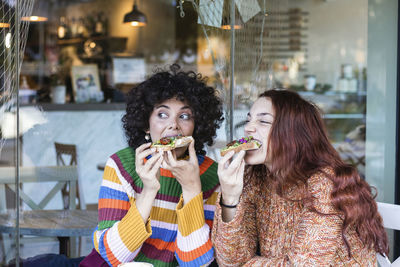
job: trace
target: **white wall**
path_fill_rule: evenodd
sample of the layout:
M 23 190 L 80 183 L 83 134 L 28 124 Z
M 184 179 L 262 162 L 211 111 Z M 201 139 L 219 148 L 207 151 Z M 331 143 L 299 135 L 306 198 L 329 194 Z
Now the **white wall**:
M 56 154 L 54 146 L 54 142 L 73 144 L 77 146 L 78 171 L 79 177 L 86 203 L 97 203 L 103 172 L 97 169 L 97 164 L 106 162 L 109 156 L 121 149 L 128 147 L 122 127 L 121 119 L 124 113 L 122 110 L 108 111 L 53 111 L 44 113 L 48 120 L 48 123 L 41 125 L 37 125 L 24 134 L 22 148 L 22 162 L 23 166 L 41 166 L 56 165 Z M 36 184 L 28 185 L 23 190 L 35 200 L 39 200 L 43 198 L 43 191 L 50 190 L 52 184 L 44 185 L 42 184 L 39 192 Z M 57 197 L 45 208 L 61 208 L 61 195 Z
M 361 68 L 367 66 L 367 56 L 368 0 L 334 0 L 330 1 L 314 0 L 296 0 L 289 3 L 292 7 L 299 7 L 304 11 L 309 11 L 308 32 L 307 44 L 308 54 L 308 74 L 315 74 L 317 78 L 317 83 L 328 83 L 335 86 L 340 75 L 340 68 L 342 64 L 350 64 Z

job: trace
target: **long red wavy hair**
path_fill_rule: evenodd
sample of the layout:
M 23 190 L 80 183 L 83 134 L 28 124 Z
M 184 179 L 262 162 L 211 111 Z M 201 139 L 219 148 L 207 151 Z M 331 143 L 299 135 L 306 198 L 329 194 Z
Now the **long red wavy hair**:
M 309 177 L 327 167 L 333 168 L 334 175 L 328 175 L 334 185 L 331 197 L 334 207 L 342 213 L 343 223 L 342 236 L 351 257 L 350 247 L 344 233 L 350 226 L 354 227 L 360 239 L 366 246 L 374 248 L 376 252 L 387 255 L 389 249 L 387 235 L 384 229 L 382 219 L 377 210 L 377 205 L 369 185 L 358 173 L 355 167 L 343 162 L 329 140 L 318 108 L 313 104 L 305 100 L 295 92 L 284 90 L 274 89 L 263 92 L 260 96 L 271 99 L 275 112 L 275 118 L 270 132 L 268 152 L 272 161 L 268 170 L 261 166 L 254 166 L 247 169 L 250 173 L 259 177 L 267 172 L 278 194 L 282 195 L 282 188 L 289 184 L 297 185 L 306 184 Z

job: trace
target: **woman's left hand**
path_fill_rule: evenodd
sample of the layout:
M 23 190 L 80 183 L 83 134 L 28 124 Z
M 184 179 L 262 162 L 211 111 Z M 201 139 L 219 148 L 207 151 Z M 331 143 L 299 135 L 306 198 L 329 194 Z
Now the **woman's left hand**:
M 192 198 L 198 195 L 201 191 L 201 186 L 199 165 L 194 147 L 194 140 L 189 145 L 189 160 L 177 160 L 176 156 L 175 151 L 167 151 L 166 158 L 164 155 L 164 159 L 163 168 L 164 168 L 172 172 L 172 173 L 182 187 L 183 197 L 185 203 L 189 202 Z

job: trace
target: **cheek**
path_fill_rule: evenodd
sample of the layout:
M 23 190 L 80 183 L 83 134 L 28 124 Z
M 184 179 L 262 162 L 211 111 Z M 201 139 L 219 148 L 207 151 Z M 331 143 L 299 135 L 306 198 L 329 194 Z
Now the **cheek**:
M 154 120 L 150 120 L 149 122 L 149 126 L 150 134 L 153 140 L 157 140 L 160 139 L 162 133 L 165 128 L 165 125 L 160 121 Z
M 192 121 L 186 121 L 181 124 L 181 128 L 183 132 L 184 135 L 189 136 L 193 135 L 194 127 L 194 122 Z

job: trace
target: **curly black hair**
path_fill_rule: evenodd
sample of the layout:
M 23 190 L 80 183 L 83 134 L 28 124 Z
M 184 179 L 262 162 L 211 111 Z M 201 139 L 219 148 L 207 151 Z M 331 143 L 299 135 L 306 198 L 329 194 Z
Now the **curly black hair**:
M 174 98 L 180 101 L 187 103 L 193 112 L 194 122 L 194 131 L 192 136 L 195 140 L 195 149 L 197 154 L 205 155 L 204 144 L 211 146 L 213 143 L 213 139 L 216 135 L 216 131 L 223 120 L 222 103 L 221 99 L 217 96 L 215 88 L 206 85 L 206 78 L 203 78 L 201 74 L 191 71 L 185 72 L 181 70 L 179 65 L 174 64 L 169 67 L 169 71 L 159 69 L 149 78 L 132 89 L 127 96 L 127 103 L 126 112 L 122 119 L 123 125 L 129 146 L 135 149 L 142 144 L 146 142 L 145 137 L 145 131 L 149 129 L 149 118 L 155 106 L 167 100 Z

